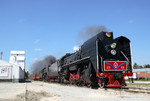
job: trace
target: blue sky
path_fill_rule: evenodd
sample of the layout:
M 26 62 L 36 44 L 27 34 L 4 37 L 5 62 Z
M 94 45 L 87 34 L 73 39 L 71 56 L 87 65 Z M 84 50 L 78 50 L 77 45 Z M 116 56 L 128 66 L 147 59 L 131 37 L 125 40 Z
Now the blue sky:
M 3 60 L 9 61 L 10 51 L 13 50 L 26 50 L 26 70 L 29 70 L 30 65 L 35 62 L 36 59 L 42 59 L 48 55 L 54 55 L 58 59 L 66 53 L 73 52 L 73 47 L 78 44 L 77 39 L 78 33 L 83 29 L 88 26 L 97 25 L 102 25 L 106 26 L 108 30 L 114 32 L 114 38 L 120 36 L 125 36 L 131 40 L 132 50 L 133 62 L 137 62 L 138 65 L 150 64 L 150 56 L 149 52 L 150 48 L 150 30 L 149 32 L 150 26 L 150 0 L 0 0 L 0 51 L 4 51 Z

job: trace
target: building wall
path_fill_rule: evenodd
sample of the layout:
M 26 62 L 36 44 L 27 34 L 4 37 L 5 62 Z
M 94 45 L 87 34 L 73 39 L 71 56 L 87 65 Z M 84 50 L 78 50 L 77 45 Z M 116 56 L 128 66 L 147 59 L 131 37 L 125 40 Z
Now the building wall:
M 25 68 L 25 51 L 11 51 L 10 54 L 10 63 L 17 64 L 22 68 L 23 71 Z
M 25 74 L 24 70 L 21 69 L 23 68 L 19 68 L 19 77 L 20 79 L 24 79 L 25 78 Z
M 1 80 L 8 80 L 8 79 L 12 79 L 12 70 L 11 69 L 13 68 L 11 66 L 0 66 L 0 78 Z M 5 69 L 5 71 L 3 71 Z M 8 69 L 6 70 L 6 69 Z M 3 72 L 2 71 L 3 71 Z
M 12 70 L 12 79 L 19 79 L 19 66 L 13 65 Z
M 19 61 L 17 62 L 18 64 L 22 69 L 23 71 L 25 68 L 25 61 Z
M 12 66 L 6 66 L 8 67 L 2 66 L 0 66 L 0 81 L 6 80 L 4 81 L 10 81 L 17 82 L 21 80 L 21 81 L 24 80 L 24 72 L 20 66 L 19 68 L 19 65 L 12 64 Z M 4 70 L 5 68 L 5 71 L 3 71 Z M 2 70 L 3 72 L 2 74 Z
M 139 72 L 138 75 L 138 79 L 145 78 L 150 78 L 150 72 Z
M 12 76 L 13 79 L 24 79 L 24 72 L 20 66 L 18 65 L 13 65 Z

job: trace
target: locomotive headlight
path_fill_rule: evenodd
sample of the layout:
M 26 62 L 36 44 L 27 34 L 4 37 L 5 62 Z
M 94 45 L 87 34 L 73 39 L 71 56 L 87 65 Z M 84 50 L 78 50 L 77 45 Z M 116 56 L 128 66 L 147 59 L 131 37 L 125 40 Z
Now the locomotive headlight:
M 111 54 L 114 55 L 116 55 L 116 50 L 111 50 Z
M 116 43 L 112 43 L 111 46 L 112 49 L 116 48 Z

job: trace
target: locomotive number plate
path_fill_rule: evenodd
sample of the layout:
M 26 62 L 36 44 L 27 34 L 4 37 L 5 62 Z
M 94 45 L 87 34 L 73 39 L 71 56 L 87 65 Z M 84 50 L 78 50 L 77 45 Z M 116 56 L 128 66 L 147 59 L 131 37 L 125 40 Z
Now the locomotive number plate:
M 127 61 L 104 61 L 104 70 L 107 71 L 126 71 L 127 69 Z

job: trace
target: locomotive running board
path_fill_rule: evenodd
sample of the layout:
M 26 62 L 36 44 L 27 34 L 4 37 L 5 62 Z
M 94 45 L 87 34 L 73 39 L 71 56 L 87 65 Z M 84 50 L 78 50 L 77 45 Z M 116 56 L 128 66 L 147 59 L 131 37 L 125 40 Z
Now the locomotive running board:
M 79 64 L 83 62 L 86 62 L 90 60 L 90 56 L 86 57 L 76 61 L 70 63 L 62 66 L 64 68 L 75 65 Z

